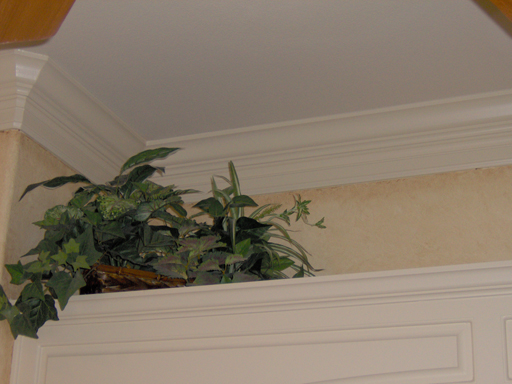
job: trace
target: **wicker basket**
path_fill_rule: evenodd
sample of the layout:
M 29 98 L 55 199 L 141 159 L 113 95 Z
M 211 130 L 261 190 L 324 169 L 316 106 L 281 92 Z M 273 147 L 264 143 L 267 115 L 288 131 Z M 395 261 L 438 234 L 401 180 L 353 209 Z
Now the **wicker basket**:
M 80 290 L 80 294 L 89 294 L 126 291 L 154 289 L 184 286 L 187 283 L 185 279 L 176 278 L 172 278 L 155 274 L 151 272 L 119 267 L 104 265 L 95 265 L 88 271 L 84 275 L 85 280 L 87 285 Z

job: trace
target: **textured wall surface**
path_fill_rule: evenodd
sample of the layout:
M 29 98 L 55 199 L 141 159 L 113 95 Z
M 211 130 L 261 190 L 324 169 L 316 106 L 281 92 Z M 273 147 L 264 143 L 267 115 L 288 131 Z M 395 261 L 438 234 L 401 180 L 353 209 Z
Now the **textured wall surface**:
M 291 227 L 299 231 L 292 235 L 313 254 L 311 258 L 315 267 L 324 269 L 318 275 L 350 273 L 436 266 L 512 259 L 512 166 L 499 167 L 384 181 L 261 196 L 254 198 L 261 204 L 272 202 L 293 203 L 293 195 L 301 195 L 303 199 L 311 200 L 311 223 L 324 216 L 327 229 L 306 228 L 300 223 Z
M 10 297 L 15 297 L 18 291 L 17 287 L 8 284 L 10 277 L 3 265 L 7 263 L 16 263 L 20 256 L 24 254 L 38 243 L 42 236 L 42 231 L 31 223 L 41 219 L 46 209 L 69 200 L 71 193 L 77 187 L 65 187 L 53 191 L 42 188 L 34 190 L 20 202 L 17 202 L 27 185 L 57 176 L 74 174 L 71 169 L 50 153 L 19 131 L 12 130 L 0 132 L 0 262 L 1 266 L 0 275 L 0 282 Z M 13 340 L 7 322 L 3 321 L 0 324 L 0 384 L 7 384 L 9 381 L 12 347 Z

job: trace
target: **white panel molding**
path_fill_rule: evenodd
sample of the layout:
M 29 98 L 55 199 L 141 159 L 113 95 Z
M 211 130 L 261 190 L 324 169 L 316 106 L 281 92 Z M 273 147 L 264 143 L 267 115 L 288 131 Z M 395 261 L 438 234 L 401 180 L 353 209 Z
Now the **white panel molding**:
M 146 382 L 167 383 L 171 375 L 174 380 L 191 382 L 256 383 L 424 383 L 510 383 L 510 319 L 512 315 L 512 261 L 499 262 L 275 281 L 167 289 L 73 297 L 58 322 L 48 322 L 39 332 L 40 339 L 18 338 L 14 348 L 11 384 L 106 383 Z M 225 375 L 227 364 L 230 374 Z
M 120 167 L 128 157 L 145 148 L 145 141 L 130 129 L 92 96 L 79 84 L 70 77 L 45 56 L 16 50 L 4 52 L 0 59 L 0 70 L 5 68 L 6 76 L 15 79 L 10 81 L 11 87 L 3 87 L 0 102 L 0 129 L 19 129 L 65 162 L 77 171 L 97 182 L 102 182 L 108 180 L 117 174 Z
M 147 147 L 170 146 L 184 149 L 159 164 L 166 166 L 166 175 L 158 179 L 160 183 L 169 184 L 173 183 L 183 188 L 194 188 L 207 193 L 211 174 L 227 174 L 227 161 L 234 160 L 246 194 L 258 194 L 305 189 L 442 172 L 508 164 L 512 164 L 512 90 L 495 93 L 478 95 L 362 112 L 248 128 L 148 142 Z

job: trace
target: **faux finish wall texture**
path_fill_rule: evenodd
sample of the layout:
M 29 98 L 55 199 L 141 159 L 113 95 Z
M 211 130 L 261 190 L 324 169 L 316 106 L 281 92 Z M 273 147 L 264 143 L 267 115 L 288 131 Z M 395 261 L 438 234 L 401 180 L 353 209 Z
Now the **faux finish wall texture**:
M 0 282 L 11 298 L 17 296 L 18 290 L 8 283 L 11 278 L 3 266 L 6 263 L 16 263 L 19 257 L 35 246 L 42 237 L 42 231 L 30 223 L 42 219 L 46 209 L 69 200 L 71 193 L 76 187 L 65 187 L 52 191 L 42 188 L 34 190 L 20 202 L 18 200 L 27 185 L 58 176 L 75 174 L 75 172 L 49 152 L 19 131 L 12 130 L 0 132 L 0 269 Z M 0 384 L 9 384 L 11 359 L 13 340 L 7 323 L 3 320 L 0 324 Z
M 324 216 L 327 229 L 307 228 L 301 223 L 292 226 L 296 231 L 293 236 L 312 253 L 311 259 L 315 267 L 324 269 L 316 275 L 325 275 L 461 264 L 512 259 L 512 166 L 481 169 L 369 183 L 365 183 L 255 197 L 257 203 L 280 202 L 286 205 L 293 205 L 293 195 L 301 195 L 303 200 L 312 200 L 310 221 L 314 222 Z

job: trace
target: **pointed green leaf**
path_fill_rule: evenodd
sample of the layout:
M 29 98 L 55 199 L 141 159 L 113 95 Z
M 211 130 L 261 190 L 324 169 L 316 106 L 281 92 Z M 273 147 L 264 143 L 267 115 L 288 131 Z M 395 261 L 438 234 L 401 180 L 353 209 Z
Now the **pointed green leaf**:
M 15 340 L 19 335 L 21 335 L 36 339 L 38 338 L 37 331 L 28 319 L 28 315 L 25 315 L 19 312 L 13 319 L 10 323 L 11 332 Z
M 225 215 L 224 214 L 224 208 L 220 202 L 216 199 L 212 197 L 200 201 L 193 207 L 198 208 L 207 213 L 213 217 L 217 217 Z
M 26 285 L 22 291 L 20 296 L 24 302 L 32 298 L 36 298 L 44 301 L 44 295 L 42 285 L 40 282 L 34 282 Z
M 55 307 L 55 301 L 50 295 L 46 294 L 42 300 L 38 298 L 32 298 L 25 300 L 20 301 L 18 298 L 16 305 L 21 312 L 22 312 L 24 316 L 27 316 L 30 323 L 36 331 L 48 320 L 58 320 L 57 311 Z
M 135 220 L 140 221 L 145 221 L 149 219 L 154 212 L 161 210 L 166 207 L 167 203 L 162 200 L 154 200 L 156 201 L 147 202 L 143 203 L 138 206 L 137 211 L 134 217 Z
M 80 247 L 79 243 L 76 242 L 75 239 L 71 238 L 68 242 L 63 244 L 63 246 L 65 250 L 65 252 L 69 254 L 72 253 L 79 253 L 80 249 L 78 248 Z
M 249 238 L 235 244 L 235 253 L 242 255 L 245 257 L 247 257 L 247 255 L 251 246 L 251 241 Z
M 241 191 L 239 179 L 233 162 L 231 160 L 228 164 L 229 172 L 230 174 L 231 184 L 234 190 L 233 192 L 235 197 L 239 196 L 241 195 Z
M 300 278 L 304 277 L 304 268 L 302 265 L 299 270 L 293 277 L 294 278 Z
M 255 207 L 259 205 L 253 200 L 253 199 L 248 196 L 244 195 L 239 195 L 241 196 L 236 196 L 234 197 L 229 205 L 231 207 L 249 207 L 247 206 Z
M 120 174 L 124 173 L 124 171 L 134 166 L 144 163 L 150 162 L 154 160 L 159 159 L 165 158 L 172 153 L 178 150 L 180 148 L 168 148 L 162 147 L 164 148 L 159 148 L 147 150 L 139 153 L 131 157 L 125 162 L 120 171 Z
M 19 310 L 14 306 L 12 306 L 4 291 L 2 286 L 0 284 L 0 321 L 6 319 L 7 319 L 9 323 L 11 323 L 13 319 L 19 312 Z
M 172 209 L 182 217 L 186 217 L 187 215 L 187 211 L 179 204 L 169 204 L 171 209 Z
M 79 255 L 81 256 L 77 256 L 76 260 L 70 264 L 73 266 L 74 271 L 76 271 L 80 269 L 80 268 L 89 269 L 90 269 L 91 266 L 87 263 L 87 256 L 83 255 Z
M 55 255 L 54 255 L 50 257 L 58 263 L 58 265 L 62 265 L 66 264 L 68 256 L 67 253 L 63 252 L 64 251 L 59 251 L 59 253 Z
M 89 226 L 77 239 L 80 245 L 79 250 L 79 254 L 87 256 L 86 263 L 90 266 L 94 265 L 103 255 L 102 253 L 96 250 L 95 245 L 94 237 L 92 227 Z
M 49 188 L 56 188 L 64 185 L 70 183 L 87 183 L 92 184 L 85 176 L 78 174 L 70 176 L 64 176 L 53 178 L 53 179 L 29 185 L 25 190 L 19 200 L 21 200 L 27 193 L 40 186 L 43 186 Z
M 6 264 L 5 266 L 11 276 L 11 284 L 15 284 L 18 285 L 23 283 L 27 280 L 30 275 L 30 274 L 25 273 L 25 271 L 23 266 L 20 261 L 16 264 Z
M 84 210 L 85 215 L 90 223 L 95 226 L 96 226 L 102 222 L 102 217 L 100 213 L 98 212 L 86 210 Z
M 85 281 L 81 273 L 78 273 L 73 277 L 68 273 L 61 271 L 53 275 L 51 279 L 47 282 L 46 286 L 53 288 L 56 294 L 61 310 L 64 310 L 68 302 L 69 298 L 73 295 L 82 287 L 86 285 Z

